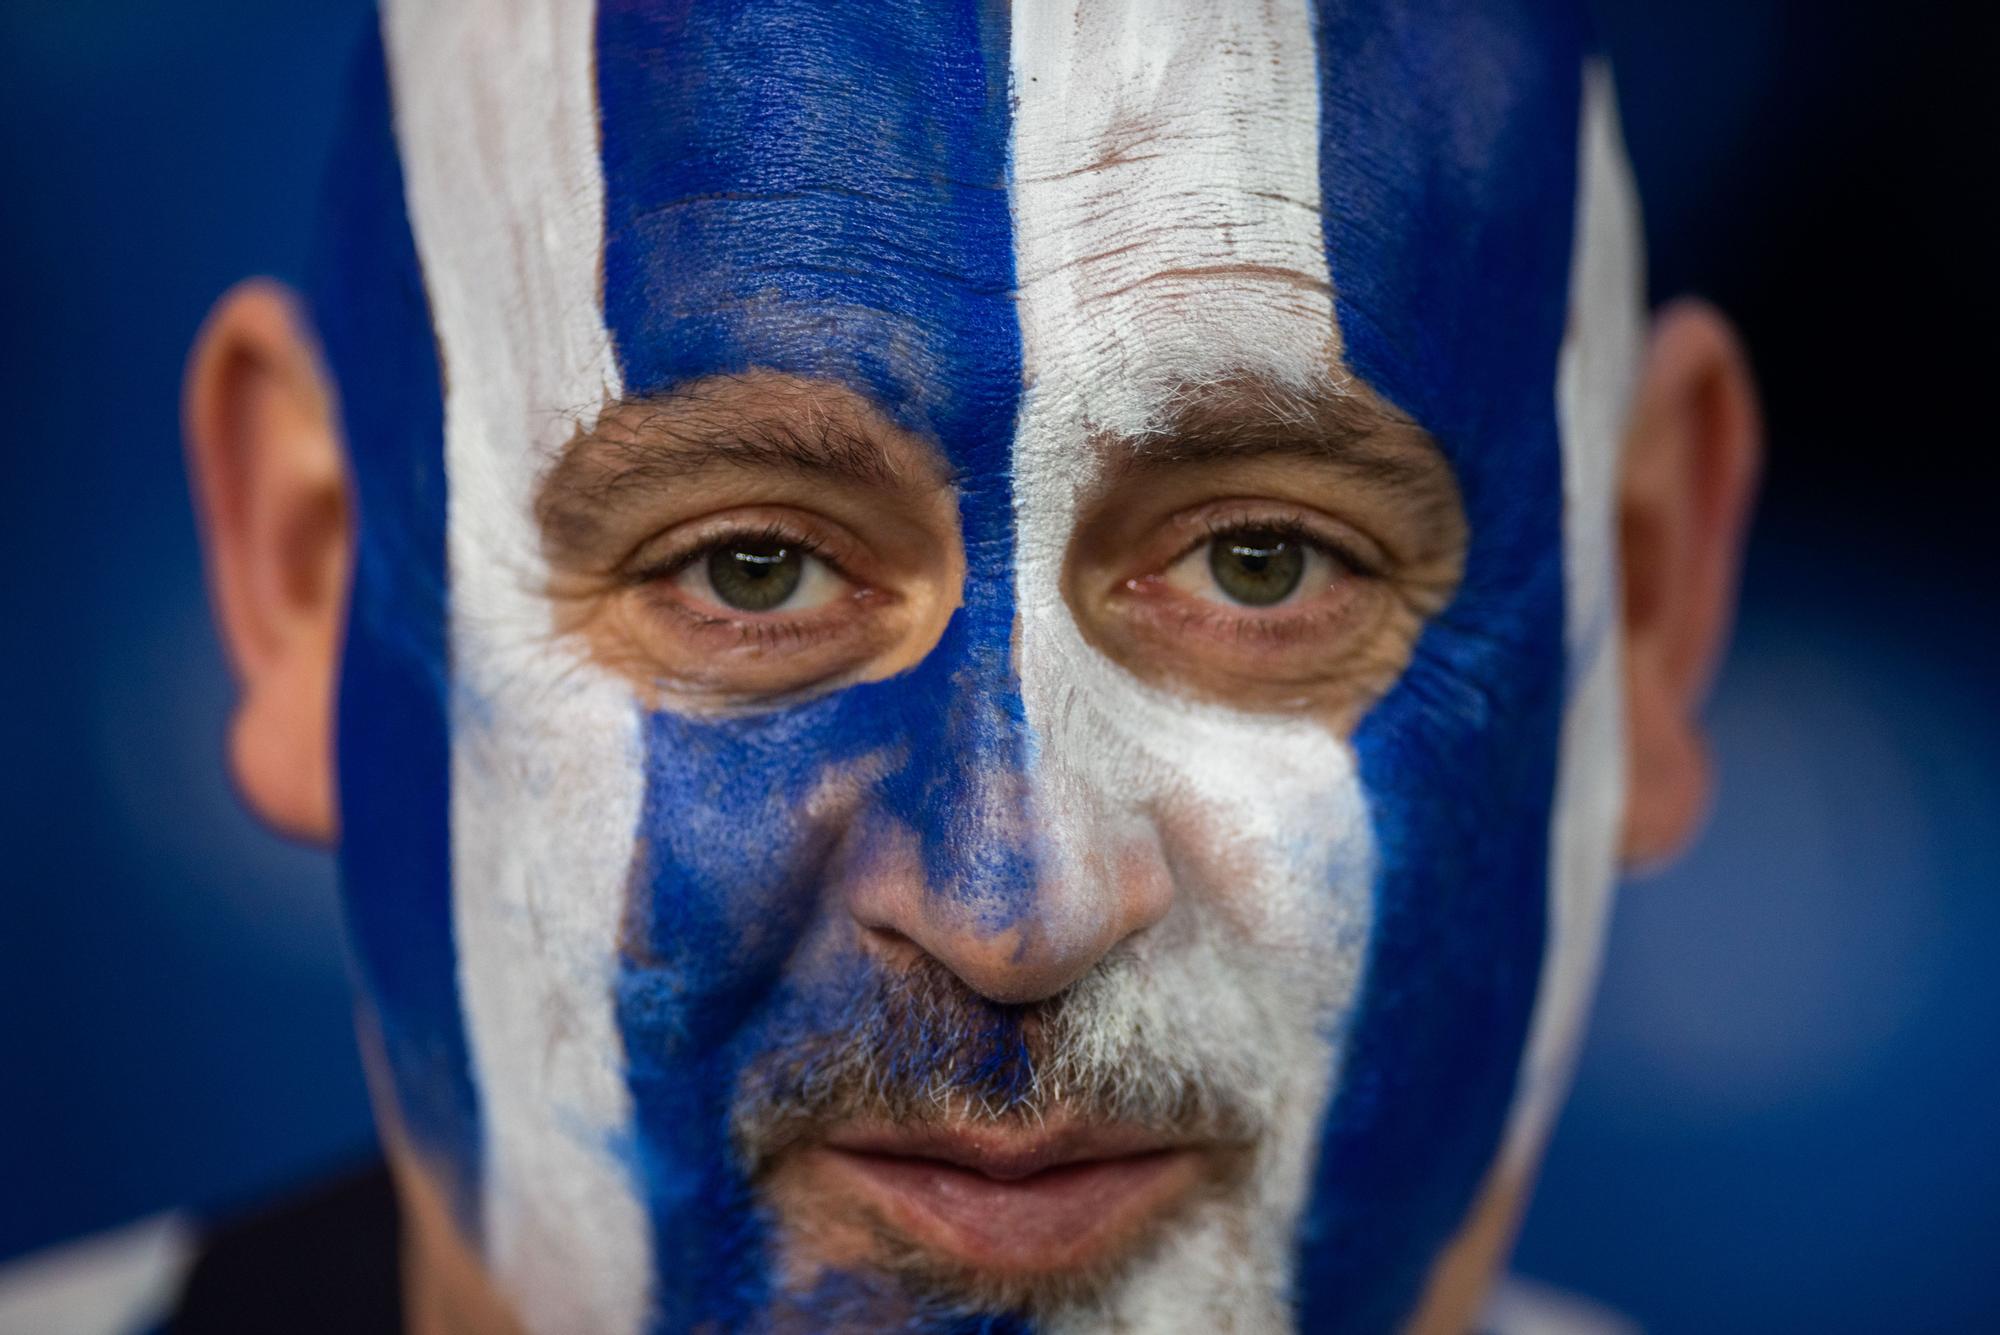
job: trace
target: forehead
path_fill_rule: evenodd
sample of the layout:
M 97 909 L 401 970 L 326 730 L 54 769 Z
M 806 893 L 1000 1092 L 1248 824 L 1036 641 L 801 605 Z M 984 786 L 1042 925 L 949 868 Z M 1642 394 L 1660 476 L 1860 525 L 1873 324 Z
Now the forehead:
M 1035 325 L 1045 308 L 1070 325 L 1084 314 L 1103 336 L 1084 347 L 1109 375 L 1196 377 L 1233 361 L 1260 372 L 1296 353 L 1240 333 L 1273 313 L 1308 322 L 1322 360 L 1332 334 L 1313 169 L 1314 47 L 1306 13 L 1209 14 L 1141 33 L 1121 6 L 1042 20 L 1028 4 L 1011 17 L 939 6 L 911 16 L 884 7 L 831 31 L 782 5 L 668 15 L 649 5 L 612 3 L 600 25 L 598 63 L 605 141 L 607 319 L 620 333 L 630 389 L 657 389 L 681 377 L 753 360 L 794 372 L 856 379 L 895 409 L 930 416 L 946 398 L 1012 393 L 1022 341 L 1029 359 L 1065 342 L 1066 328 Z
M 649 0 L 608 0 L 600 6 L 587 67 L 600 128 L 587 171 L 602 177 L 601 270 L 604 314 L 628 395 L 755 366 L 844 381 L 947 445 L 970 430 L 967 416 L 1005 410 L 1044 358 L 1063 357 L 1087 419 L 1137 430 L 1171 386 L 1239 372 L 1294 382 L 1311 371 L 1353 370 L 1432 429 L 1455 457 L 1524 412 L 1544 416 L 1566 279 L 1580 46 L 1563 8 L 1496 0 L 1431 13 L 1388 0 L 1257 6 L 881 5 L 805 3 L 665 5 Z

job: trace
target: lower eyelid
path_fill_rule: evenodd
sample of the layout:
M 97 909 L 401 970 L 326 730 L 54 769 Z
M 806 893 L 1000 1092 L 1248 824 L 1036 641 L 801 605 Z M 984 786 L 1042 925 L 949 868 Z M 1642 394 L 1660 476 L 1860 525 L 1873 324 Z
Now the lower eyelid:
M 705 641 L 710 651 L 756 646 L 771 648 L 786 647 L 807 648 L 832 641 L 862 629 L 855 618 L 824 615 L 829 604 L 797 613 L 740 613 L 719 603 L 697 602 L 683 596 L 649 590 L 642 594 L 649 607 L 639 614 L 655 623 L 652 631 L 634 631 L 639 635 L 659 634 L 689 642 Z
M 1288 651 L 1321 643 L 1327 636 L 1344 634 L 1343 626 L 1356 614 L 1352 607 L 1325 607 L 1286 611 L 1279 615 L 1246 615 L 1229 605 L 1205 600 L 1179 600 L 1175 607 L 1154 606 L 1141 614 L 1143 620 L 1152 623 L 1151 635 L 1168 637 L 1168 642 L 1186 647 L 1188 636 L 1254 651 Z

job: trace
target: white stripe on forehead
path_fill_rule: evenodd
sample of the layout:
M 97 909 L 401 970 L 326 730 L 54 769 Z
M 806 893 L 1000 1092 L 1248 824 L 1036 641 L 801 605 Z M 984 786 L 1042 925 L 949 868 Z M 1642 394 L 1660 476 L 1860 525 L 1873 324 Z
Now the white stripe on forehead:
M 1258 1330 L 1285 1326 L 1290 1257 L 1338 1055 L 1332 1035 L 1358 989 L 1373 905 L 1374 837 L 1349 748 L 1314 724 L 1200 704 L 1145 686 L 1085 643 L 1060 591 L 1078 496 L 1099 469 L 1092 438 L 1151 430 L 1177 387 L 1245 373 L 1306 390 L 1330 380 L 1338 348 L 1319 213 L 1316 55 L 1307 7 L 1194 0 L 1017 0 L 1012 10 L 1013 210 L 1026 383 L 1014 443 L 1019 669 L 1024 706 L 1038 747 L 1032 773 L 1045 858 L 1036 919 L 1049 933 L 1087 933 L 1119 888 L 1104 884 L 1105 852 L 1162 835 L 1221 846 L 1175 866 L 1176 897 L 1168 921 L 1133 938 L 1127 948 L 1155 967 L 1191 933 L 1241 933 L 1261 964 L 1183 983 L 1216 998 L 1261 988 L 1254 1012 L 1273 1021 L 1233 1035 L 1237 1051 L 1256 1054 L 1276 1086 L 1275 1134 L 1257 1168 L 1255 1238 L 1204 1215 L 1120 1283 L 1102 1313 L 1081 1313 L 1057 1329 Z
M 1028 382 L 1037 386 L 1060 358 L 1065 412 L 1106 430 L 1137 434 L 1153 420 L 1169 385 L 1251 371 L 1303 386 L 1326 372 L 1337 349 L 1319 211 L 1316 52 L 1306 7 L 1233 3 L 1022 0 L 1012 10 L 1012 88 L 1017 102 L 1013 162 L 1017 266 Z
M 635 1332 L 643 1325 L 649 1296 L 650 1246 L 644 1210 L 613 1147 L 627 1135 L 632 1114 L 613 999 L 621 909 L 644 788 L 637 712 L 628 689 L 550 641 L 546 573 L 528 503 L 537 474 L 579 423 L 620 387 L 597 293 L 604 211 L 593 82 L 594 6 L 587 4 L 504 5 L 470 0 L 399 0 L 384 18 L 409 211 L 437 331 L 444 379 L 453 708 L 451 794 L 453 913 L 461 998 L 481 1101 L 483 1245 L 491 1271 L 539 1335 Z
M 1545 1141 L 1568 1086 L 1597 974 L 1616 875 L 1624 807 L 1624 725 L 1619 626 L 1616 500 L 1624 431 L 1644 341 L 1644 274 L 1639 206 L 1621 135 L 1610 68 L 1601 59 L 1586 66 L 1580 127 L 1578 193 L 1568 324 L 1559 359 L 1557 392 L 1564 481 L 1565 642 L 1569 693 L 1560 739 L 1558 778 L 1552 817 L 1548 916 L 1540 986 L 1504 1148 L 1504 1168 L 1525 1171 Z

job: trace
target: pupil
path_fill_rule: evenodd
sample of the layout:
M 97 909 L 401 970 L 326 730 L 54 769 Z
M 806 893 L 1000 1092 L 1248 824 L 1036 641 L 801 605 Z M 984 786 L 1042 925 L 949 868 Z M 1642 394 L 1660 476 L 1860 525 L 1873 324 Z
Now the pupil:
M 1302 548 L 1284 535 L 1266 530 L 1248 530 L 1212 541 L 1210 549 L 1211 573 L 1219 588 L 1235 602 L 1252 606 L 1267 606 L 1280 602 L 1297 588 L 1304 574 L 1305 558 Z
M 711 586 L 726 605 L 743 611 L 768 611 L 784 603 L 797 588 L 803 576 L 803 558 L 796 550 L 775 541 L 733 543 L 716 549 L 708 559 L 708 573 Z

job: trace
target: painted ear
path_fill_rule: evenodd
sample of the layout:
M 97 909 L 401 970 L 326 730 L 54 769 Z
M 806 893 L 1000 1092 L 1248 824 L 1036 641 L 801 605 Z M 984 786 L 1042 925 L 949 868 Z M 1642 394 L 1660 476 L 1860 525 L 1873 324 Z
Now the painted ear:
M 1740 571 L 1742 548 L 1761 458 L 1763 427 L 1748 361 L 1728 320 L 1705 302 L 1680 301 L 1656 318 L 1626 448 L 1620 494 L 1620 512 L 1630 773 L 1623 850 L 1628 865 L 1653 864 L 1678 852 L 1701 823 L 1711 788 L 1710 764 L 1698 716 L 1729 635 Z
M 350 497 L 332 400 L 315 348 L 291 296 L 276 284 L 252 280 L 221 298 L 198 337 L 185 379 L 184 416 L 188 463 L 215 615 L 240 692 L 229 741 L 230 768 L 242 796 L 267 824 L 292 837 L 325 844 L 337 833 L 333 770 L 333 693 L 352 553 Z

